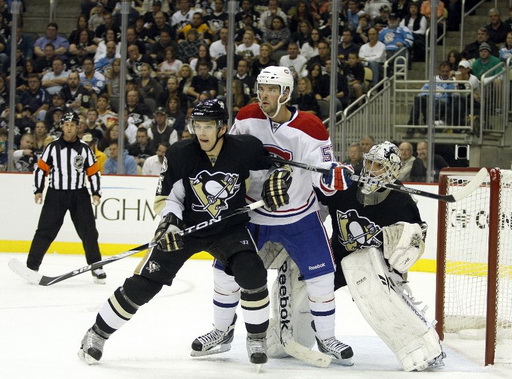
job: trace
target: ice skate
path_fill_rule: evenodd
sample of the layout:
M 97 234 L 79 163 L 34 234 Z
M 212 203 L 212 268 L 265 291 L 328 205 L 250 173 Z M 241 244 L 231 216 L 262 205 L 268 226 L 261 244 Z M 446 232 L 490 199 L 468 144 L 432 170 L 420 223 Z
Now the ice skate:
M 259 372 L 262 364 L 266 363 L 268 359 L 266 351 L 266 333 L 260 333 L 258 334 L 248 334 L 246 341 L 247 350 L 250 362 L 256 365 L 256 371 Z
M 216 354 L 225 352 L 231 350 L 231 343 L 234 337 L 234 329 L 237 317 L 236 313 L 232 323 L 225 332 L 215 328 L 211 331 L 203 335 L 198 337 L 193 341 L 192 346 L 191 356 L 202 356 Z
M 81 346 L 78 352 L 79 358 L 89 365 L 97 364 L 101 358 L 103 351 L 104 344 L 106 339 L 102 337 L 93 330 L 91 327 L 86 333 L 81 342 Z
M 344 366 L 352 366 L 353 364 L 352 358 L 353 354 L 352 348 L 350 346 L 338 341 L 335 337 L 331 337 L 327 339 L 321 340 L 318 337 L 316 338 L 319 351 L 331 356 L 335 359 L 332 360 Z
M 106 282 L 106 274 L 103 269 L 104 268 L 100 267 L 91 271 L 93 278 L 95 283 L 100 284 L 105 284 Z
M 435 369 L 439 368 L 444 367 L 444 358 L 446 358 L 446 353 L 443 351 L 440 355 L 433 359 L 432 361 L 428 362 L 428 365 L 427 370 L 430 369 Z

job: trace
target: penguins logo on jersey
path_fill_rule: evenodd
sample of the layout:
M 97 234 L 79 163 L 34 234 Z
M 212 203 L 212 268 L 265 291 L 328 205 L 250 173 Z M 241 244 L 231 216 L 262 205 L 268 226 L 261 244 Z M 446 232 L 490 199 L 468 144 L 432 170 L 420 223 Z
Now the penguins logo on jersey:
M 238 182 L 239 175 L 220 172 L 217 172 L 212 174 L 204 170 L 199 172 L 195 178 L 189 178 L 191 186 L 197 198 L 200 201 L 201 205 L 193 204 L 192 205 L 193 210 L 207 212 L 214 218 L 218 217 L 222 210 L 228 209 L 227 201 L 231 198 L 238 192 L 240 185 Z
M 379 226 L 365 217 L 361 217 L 356 210 L 348 210 L 346 213 L 339 210 L 336 213 L 337 223 L 339 230 L 339 242 L 344 246 L 346 250 L 351 252 L 364 247 L 378 247 L 382 244 L 381 241 L 374 237 L 380 233 L 381 229 Z

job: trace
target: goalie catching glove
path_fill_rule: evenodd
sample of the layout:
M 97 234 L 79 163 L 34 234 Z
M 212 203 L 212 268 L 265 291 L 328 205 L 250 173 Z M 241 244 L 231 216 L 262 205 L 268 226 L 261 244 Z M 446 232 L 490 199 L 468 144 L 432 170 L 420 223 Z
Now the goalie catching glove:
M 288 166 L 284 166 L 277 169 L 271 173 L 268 179 L 264 182 L 261 196 L 266 208 L 270 209 L 271 211 L 275 211 L 282 206 L 289 203 L 289 199 L 288 190 L 291 184 L 292 179 L 291 175 L 292 169 Z
M 180 233 L 184 227 L 184 222 L 172 213 L 169 213 L 163 217 L 159 224 L 155 233 L 154 240 L 157 244 L 160 249 L 165 252 L 169 252 L 178 250 L 182 249 L 184 245 L 182 236 Z
M 416 223 L 413 224 L 405 222 L 399 222 L 382 228 L 383 236 L 384 256 L 388 261 L 391 267 L 401 273 L 405 273 L 423 254 L 425 247 L 424 241 L 426 234 L 427 225 L 424 223 L 420 225 Z
M 354 173 L 354 170 L 352 166 L 339 163 L 335 162 L 337 163 L 332 163 L 329 173 L 323 174 L 322 180 L 326 187 L 332 190 L 338 190 L 338 191 L 347 189 L 353 182 L 351 178 Z

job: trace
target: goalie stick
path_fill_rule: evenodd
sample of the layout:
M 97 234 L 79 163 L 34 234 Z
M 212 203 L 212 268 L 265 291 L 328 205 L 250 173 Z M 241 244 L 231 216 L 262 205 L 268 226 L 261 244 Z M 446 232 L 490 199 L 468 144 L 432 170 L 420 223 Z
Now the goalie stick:
M 478 188 L 485 180 L 488 172 L 486 168 L 481 168 L 479 172 L 464 186 L 459 190 L 449 195 L 441 195 L 397 184 L 389 183 L 385 183 L 376 179 L 370 178 L 364 178 L 358 175 L 352 175 L 351 179 L 356 182 L 367 184 L 375 185 L 397 191 L 414 195 L 431 198 L 437 200 L 447 202 L 455 202 L 468 196 Z M 325 174 L 329 174 L 330 169 L 327 169 L 306 164 L 299 162 L 273 157 L 272 159 L 275 163 L 286 164 L 308 170 Z
M 46 276 L 36 271 L 31 270 L 25 265 L 15 258 L 11 259 L 8 264 L 12 271 L 32 284 L 38 284 L 44 286 L 49 286 L 62 281 L 89 271 L 94 270 L 103 266 L 151 248 L 157 244 L 153 240 L 152 242 L 141 245 L 130 250 L 110 257 L 103 260 L 83 267 L 55 277 Z M 264 206 L 264 201 L 260 200 L 249 205 L 239 208 L 225 216 L 212 219 L 192 226 L 185 229 L 179 233 L 183 236 L 187 235 L 208 227 L 216 223 L 238 215 L 243 214 Z
M 321 352 L 312 350 L 294 340 L 293 337 L 291 322 L 291 311 L 290 296 L 291 292 L 290 283 L 291 278 L 287 260 L 286 259 L 278 270 L 279 282 L 279 303 L 278 307 L 280 320 L 279 321 L 280 335 L 281 343 L 285 352 L 291 356 L 312 365 L 323 368 L 328 367 L 332 359 L 330 356 Z

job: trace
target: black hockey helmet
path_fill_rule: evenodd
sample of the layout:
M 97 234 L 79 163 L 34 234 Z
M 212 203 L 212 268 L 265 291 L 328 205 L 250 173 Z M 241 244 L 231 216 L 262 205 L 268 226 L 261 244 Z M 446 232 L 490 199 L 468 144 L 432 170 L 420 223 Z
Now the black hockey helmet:
M 228 121 L 228 114 L 225 103 L 218 99 L 209 99 L 201 102 L 196 105 L 192 112 L 191 116 L 193 120 L 206 121 L 214 120 L 215 121 Z
M 61 126 L 63 126 L 65 122 L 68 122 L 73 121 L 77 123 L 78 126 L 80 119 L 79 118 L 78 114 L 72 111 L 67 111 L 62 117 L 60 123 Z

